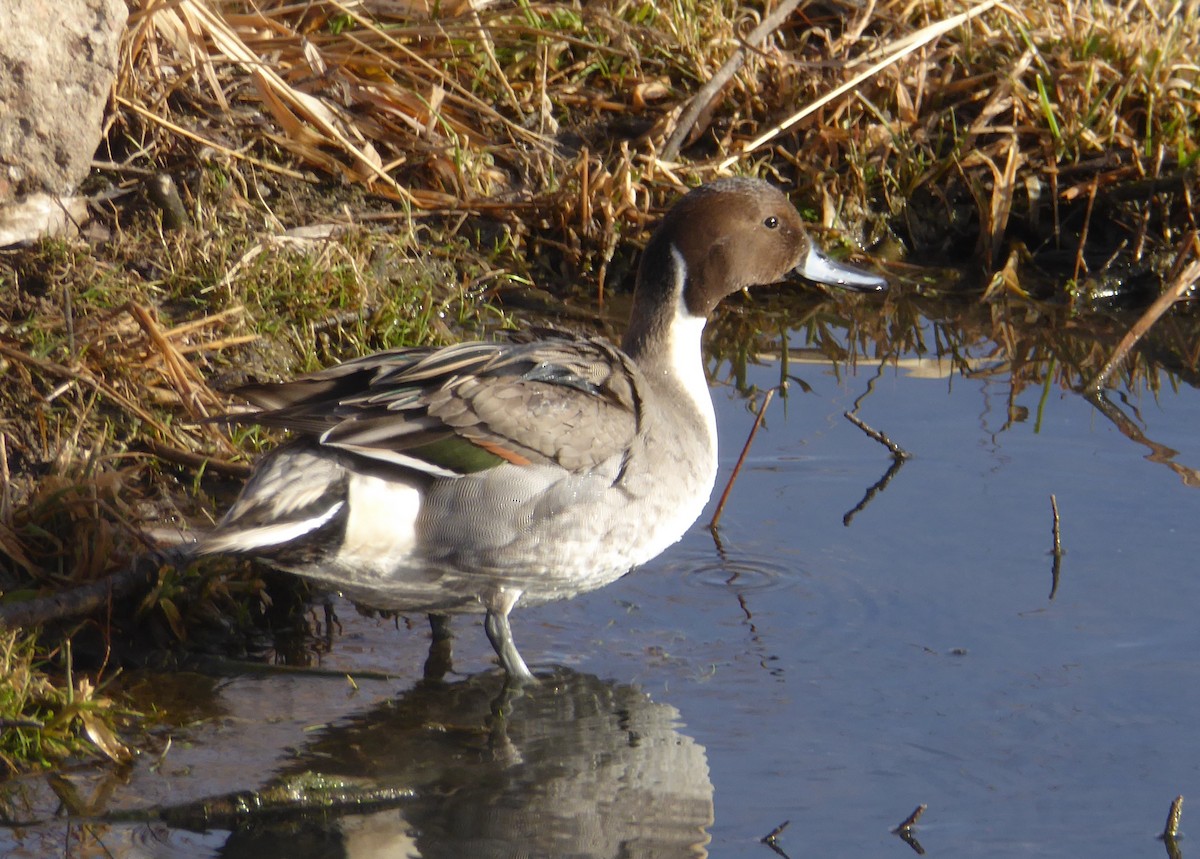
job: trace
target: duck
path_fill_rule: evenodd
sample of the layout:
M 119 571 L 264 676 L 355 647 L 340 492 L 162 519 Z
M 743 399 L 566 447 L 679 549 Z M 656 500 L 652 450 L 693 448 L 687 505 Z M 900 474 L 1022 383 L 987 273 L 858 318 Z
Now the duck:
M 245 555 L 316 583 L 370 609 L 429 615 L 436 639 L 446 638 L 451 614 L 483 614 L 484 630 L 511 684 L 535 681 L 515 643 L 509 619 L 513 608 L 562 600 L 605 586 L 665 551 L 698 519 L 712 492 L 718 468 L 715 413 L 703 365 L 700 335 L 721 299 L 748 288 L 798 277 L 855 292 L 884 291 L 886 278 L 833 261 L 819 251 L 785 193 L 762 179 L 721 178 L 688 191 L 666 212 L 640 257 L 628 327 L 619 347 L 605 338 L 551 329 L 519 330 L 487 341 L 387 350 L 287 381 L 244 385 L 235 392 L 251 406 L 225 419 L 290 430 L 290 439 L 263 455 L 228 511 L 194 546 L 195 555 Z

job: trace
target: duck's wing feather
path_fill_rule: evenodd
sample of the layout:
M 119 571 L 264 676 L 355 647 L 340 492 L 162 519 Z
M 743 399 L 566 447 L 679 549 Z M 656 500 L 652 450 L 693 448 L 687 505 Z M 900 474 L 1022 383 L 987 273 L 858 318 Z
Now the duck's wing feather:
M 519 465 L 552 463 L 570 471 L 585 471 L 627 450 L 638 432 L 642 406 L 638 397 L 639 371 L 623 353 L 604 340 L 538 332 L 543 336 L 461 344 L 435 349 L 400 349 L 366 356 L 293 381 L 245 386 L 236 392 L 258 407 L 255 411 L 229 416 L 231 420 L 288 428 L 332 448 L 442 476 L 464 475 L 507 462 Z

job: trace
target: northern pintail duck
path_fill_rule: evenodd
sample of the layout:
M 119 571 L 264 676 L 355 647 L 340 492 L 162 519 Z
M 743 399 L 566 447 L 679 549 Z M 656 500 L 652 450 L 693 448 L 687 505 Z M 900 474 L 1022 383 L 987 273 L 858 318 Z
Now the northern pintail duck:
M 779 282 L 791 274 L 854 290 L 883 290 L 884 280 L 831 262 L 817 251 L 784 193 L 759 180 L 722 179 L 689 192 L 668 212 L 642 254 L 629 326 L 620 349 L 601 338 L 541 331 L 443 347 L 399 349 L 370 355 L 289 382 L 250 385 L 237 392 L 257 408 L 230 419 L 293 430 L 295 438 L 265 455 L 226 516 L 196 545 L 197 553 L 241 553 L 326 585 L 371 608 L 431 614 L 484 613 L 486 633 L 510 679 L 523 682 L 533 677 L 513 641 L 508 616 L 514 606 L 568 598 L 608 584 L 677 543 L 708 501 L 718 468 L 715 416 L 701 359 L 701 332 L 719 300 L 745 287 Z

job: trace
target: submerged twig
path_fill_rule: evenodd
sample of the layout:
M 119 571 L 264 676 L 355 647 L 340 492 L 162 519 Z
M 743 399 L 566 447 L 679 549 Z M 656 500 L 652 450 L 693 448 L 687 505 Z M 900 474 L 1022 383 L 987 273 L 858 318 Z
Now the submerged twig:
M 348 678 L 355 682 L 372 681 L 380 681 L 387 682 L 396 680 L 400 675 L 383 671 L 355 669 L 348 673 L 344 668 L 325 668 L 309 665 L 290 665 L 278 662 L 260 662 L 232 657 L 216 656 L 197 656 L 189 659 L 188 664 L 196 670 L 218 674 L 239 674 L 270 676 L 289 676 L 320 678 Z
M 886 472 L 877 482 L 867 489 L 863 497 L 857 505 L 843 516 L 843 525 L 848 527 L 856 515 L 864 509 L 872 501 L 875 496 L 884 490 L 899 471 L 906 459 L 902 457 L 895 457 Z
M 1200 488 L 1200 469 L 1191 467 L 1175 461 L 1178 451 L 1152 439 L 1148 438 L 1136 421 L 1126 415 L 1106 397 L 1105 391 L 1086 394 L 1086 399 L 1094 406 L 1125 436 L 1134 442 L 1145 446 L 1151 453 L 1144 458 L 1151 462 L 1165 465 L 1180 477 L 1184 485 L 1193 488 Z
M 1055 494 L 1051 494 L 1050 498 L 1052 511 L 1052 531 L 1053 543 L 1052 554 L 1053 558 L 1052 567 L 1052 586 L 1049 596 L 1050 601 L 1054 599 L 1059 585 L 1062 557 L 1064 553 L 1061 542 L 1060 517 Z
M 1164 830 L 1158 837 L 1164 842 L 1168 859 L 1182 859 L 1182 852 L 1178 843 L 1178 832 L 1182 810 L 1183 796 L 1179 794 L 1172 802 L 1165 825 Z
M 1107 383 L 1109 378 L 1136 344 L 1169 308 L 1200 282 L 1200 259 L 1194 259 L 1181 270 L 1168 287 L 1134 324 L 1122 339 L 1113 354 L 1098 374 L 1086 387 L 1085 392 L 1092 395 L 1099 393 Z M 1185 245 L 1194 253 L 1198 250 L 1197 233 L 1193 231 Z
M 1163 838 L 1168 859 L 1183 859 L 1183 853 L 1176 838 L 1172 837 Z
M 775 387 L 767 390 L 766 394 L 737 461 L 722 493 L 712 519 L 709 524 L 710 530 L 717 527 L 729 495 L 747 456 L 754 438 L 763 422 L 766 410 L 774 395 Z

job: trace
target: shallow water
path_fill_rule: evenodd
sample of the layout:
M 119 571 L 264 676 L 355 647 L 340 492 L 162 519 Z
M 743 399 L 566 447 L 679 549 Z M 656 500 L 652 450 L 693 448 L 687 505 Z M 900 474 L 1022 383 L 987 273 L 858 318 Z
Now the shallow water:
M 787 820 L 776 845 L 788 855 L 908 855 L 910 848 L 889 832 L 919 804 L 929 805 L 914 833 L 930 856 L 1163 856 L 1160 833 L 1172 798 L 1200 788 L 1200 624 L 1200 576 L 1195 576 L 1196 491 L 1186 470 L 1156 461 L 1081 396 L 1054 386 L 1013 391 L 1007 373 L 971 378 L 908 354 L 880 369 L 861 358 L 855 371 L 813 359 L 802 334 L 792 333 L 790 372 L 812 388 L 773 401 L 714 536 L 701 523 L 661 558 L 615 584 L 572 601 L 516 613 L 514 634 L 534 670 L 554 673 L 536 692 L 504 700 L 479 626 L 459 619 L 455 677 L 442 689 L 418 684 L 427 636 L 338 607 L 343 629 L 321 661 L 329 675 L 279 672 L 212 679 L 180 675 L 151 678 L 156 694 L 202 686 L 203 707 L 181 718 L 167 753 L 118 775 L 87 771 L 68 776 L 79 814 L 68 828 L 58 821 L 0 833 L 0 853 L 23 857 L 51 855 L 141 857 L 472 856 L 772 856 L 760 839 Z M 1200 397 L 1189 387 L 1136 396 L 1119 406 L 1145 434 L 1179 452 L 1174 462 L 1200 467 Z M 236 805 L 195 806 L 195 801 L 282 784 L 296 797 L 300 773 L 321 774 L 326 793 L 360 800 L 330 814 L 240 813 Z M 723 482 L 754 419 L 744 397 L 728 385 L 717 385 Z M 913 454 L 882 489 L 869 493 L 893 463 L 887 451 L 841 416 L 871 385 L 858 416 Z M 29 780 L 17 804 L 27 820 L 45 820 L 67 788 Z M 1053 581 L 1050 495 L 1057 497 L 1065 556 Z M 751 366 L 744 381 L 765 388 L 779 381 L 779 367 Z M 115 820 L 113 813 L 171 808 L 165 818 Z M 394 673 L 351 685 L 340 671 Z

